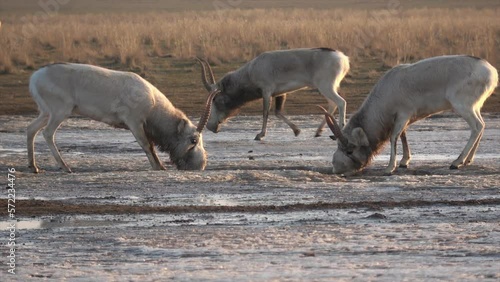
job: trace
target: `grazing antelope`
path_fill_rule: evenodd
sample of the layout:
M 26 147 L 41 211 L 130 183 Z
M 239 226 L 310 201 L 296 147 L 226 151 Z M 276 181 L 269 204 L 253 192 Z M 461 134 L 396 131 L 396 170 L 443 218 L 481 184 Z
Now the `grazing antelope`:
M 498 83 L 498 74 L 496 69 L 486 61 L 475 57 L 460 55 L 442 56 L 425 59 L 413 64 L 403 64 L 395 67 L 387 72 L 376 84 L 360 108 L 352 117 L 343 129 L 337 125 L 332 116 L 323 109 L 327 122 L 337 139 L 338 148 L 333 157 L 333 173 L 340 173 L 350 174 L 363 169 L 382 148 L 389 139 L 391 146 L 389 164 L 385 170 L 385 174 L 390 174 L 396 169 L 396 141 L 400 136 L 403 146 L 403 156 L 399 167 L 406 168 L 410 161 L 411 156 L 406 137 L 406 129 L 410 124 L 434 114 L 447 110 L 452 110 L 461 116 L 468 124 L 471 130 L 471 135 L 465 147 L 459 157 L 451 164 L 450 169 L 457 169 L 472 162 L 484 130 L 485 124 L 479 111 L 487 98 L 492 94 Z
M 136 74 L 129 72 L 115 71 L 91 65 L 66 63 L 58 63 L 45 66 L 34 72 L 30 79 L 29 88 L 31 94 L 38 106 L 40 114 L 27 128 L 27 141 L 29 165 L 33 172 L 38 173 L 34 155 L 34 140 L 36 135 L 44 126 L 43 135 L 53 155 L 60 167 L 67 172 L 72 172 L 62 158 L 54 142 L 54 135 L 60 124 L 72 114 L 76 113 L 108 124 L 115 127 L 129 129 L 145 152 L 154 170 L 165 170 L 154 149 L 155 144 L 162 151 L 170 153 L 170 159 L 180 170 L 204 170 L 207 161 L 206 154 L 203 146 L 202 131 L 207 122 L 212 99 L 217 92 L 212 93 L 207 101 L 207 115 L 202 116 L 197 128 L 193 125 L 183 112 L 175 108 L 169 100 L 154 86 Z
M 275 115 L 289 125 L 297 137 L 301 130 L 287 118 L 282 113 L 287 94 L 305 88 L 316 88 L 327 99 L 329 106 L 329 112 L 333 113 L 338 105 L 339 111 L 339 122 L 342 127 L 345 122 L 346 101 L 338 94 L 339 85 L 349 70 L 349 59 L 341 52 L 326 48 L 314 48 L 312 49 L 297 49 L 273 51 L 263 53 L 258 56 L 235 71 L 229 73 L 216 83 L 211 67 L 206 61 L 198 59 L 202 67 L 202 82 L 208 91 L 220 90 L 220 94 L 216 96 L 212 105 L 212 113 L 207 124 L 207 128 L 215 133 L 219 132 L 221 124 L 231 117 L 236 115 L 241 107 L 246 103 L 263 98 L 263 123 L 261 132 L 256 135 L 255 140 L 261 140 L 266 135 L 268 118 L 273 96 L 276 104 Z M 320 135 L 326 122 L 322 122 L 316 131 L 316 136 Z

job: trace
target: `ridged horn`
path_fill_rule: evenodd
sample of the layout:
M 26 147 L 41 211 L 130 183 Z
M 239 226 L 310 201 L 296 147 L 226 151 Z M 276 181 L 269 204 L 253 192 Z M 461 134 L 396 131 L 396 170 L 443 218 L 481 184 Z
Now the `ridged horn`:
M 326 122 L 331 130 L 335 136 L 344 146 L 348 146 L 348 140 L 342 133 L 341 129 L 337 123 L 334 118 L 326 109 L 319 105 L 317 105 L 323 112 L 324 113 Z
M 216 95 L 220 93 L 220 90 L 216 89 L 210 93 L 207 99 L 205 104 L 205 108 L 204 112 L 200 118 L 200 120 L 197 127 L 197 131 L 201 133 L 204 129 L 207 123 L 210 116 L 211 111 L 211 107 L 213 100 L 214 99 Z
M 207 63 L 209 62 L 203 59 L 203 61 L 205 64 L 208 70 L 209 82 L 210 83 L 213 85 L 217 84 L 216 83 L 212 68 L 211 67 L 209 63 Z
M 198 57 L 196 57 L 197 61 L 200 63 L 201 69 L 201 78 L 204 85 L 206 89 L 210 92 L 214 90 L 215 82 L 216 84 L 214 77 L 213 72 L 208 62 Z M 208 66 L 208 70 L 207 72 L 207 68 Z

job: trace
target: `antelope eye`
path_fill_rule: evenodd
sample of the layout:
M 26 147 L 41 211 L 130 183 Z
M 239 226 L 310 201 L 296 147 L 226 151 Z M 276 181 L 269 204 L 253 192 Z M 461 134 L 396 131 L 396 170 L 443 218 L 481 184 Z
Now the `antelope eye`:
M 198 139 L 194 137 L 192 138 L 191 138 L 190 142 L 191 140 L 191 144 L 197 144 L 198 143 Z
M 345 149 L 347 154 L 349 155 L 353 154 L 354 148 L 350 143 Z

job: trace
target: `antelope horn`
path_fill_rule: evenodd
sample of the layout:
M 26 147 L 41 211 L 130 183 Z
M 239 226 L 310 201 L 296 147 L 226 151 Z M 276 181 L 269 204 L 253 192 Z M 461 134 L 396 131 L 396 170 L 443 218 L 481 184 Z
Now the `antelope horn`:
M 201 133 L 204 129 L 207 123 L 210 116 L 211 111 L 211 107 L 213 100 L 214 99 L 216 95 L 220 93 L 220 90 L 216 89 L 210 93 L 207 99 L 204 112 L 200 118 L 200 120 L 197 127 L 197 131 Z
M 216 84 L 215 78 L 211 67 L 209 63 L 207 62 L 209 61 L 203 60 L 202 60 L 205 64 L 208 69 L 209 81 L 212 85 Z
M 323 107 L 318 105 L 318 106 L 323 112 L 325 116 L 325 119 L 329 127 L 335 136 L 344 146 L 348 146 L 348 139 L 343 135 L 341 130 L 339 126 L 332 115 L 324 108 Z
M 204 85 L 207 90 L 207 91 L 211 92 L 213 90 L 215 83 L 215 81 L 212 70 L 210 66 L 205 60 L 201 59 L 198 57 L 196 57 L 197 61 L 200 63 L 201 67 L 201 78 Z M 206 66 L 208 66 L 208 73 L 206 67 Z

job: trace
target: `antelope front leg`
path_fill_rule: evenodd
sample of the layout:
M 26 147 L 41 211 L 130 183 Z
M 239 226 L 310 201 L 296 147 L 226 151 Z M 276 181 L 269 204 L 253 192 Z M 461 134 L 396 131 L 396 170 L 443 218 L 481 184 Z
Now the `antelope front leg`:
M 159 159 L 156 152 L 154 143 L 150 141 L 149 143 L 149 147 L 155 163 L 157 164 L 155 168 L 155 166 L 152 166 L 157 170 L 166 170 L 165 166 L 162 163 Z
M 396 167 L 396 163 L 397 143 L 397 137 L 393 138 L 391 135 L 390 145 L 391 143 L 390 154 L 390 158 L 389 163 L 384 172 L 385 175 L 392 175 L 392 174 Z
M 408 165 L 411 159 L 411 154 L 407 141 L 406 134 L 406 130 L 402 132 L 400 137 L 401 139 L 403 150 L 403 156 L 400 162 L 399 168 L 408 168 Z
M 397 141 L 400 136 L 404 132 L 407 125 L 407 119 L 401 118 L 397 118 L 390 138 L 391 147 L 390 156 L 390 160 L 388 165 L 384 172 L 387 176 L 392 174 L 396 167 Z
M 259 140 L 258 141 L 265 137 L 267 130 L 267 125 L 269 113 L 271 105 L 271 101 L 272 99 L 271 97 L 264 94 L 263 101 L 263 120 L 262 129 L 260 133 L 256 135 L 255 140 Z
M 153 143 L 149 141 L 144 130 L 142 125 L 136 124 L 132 124 L 134 125 L 128 125 L 128 126 L 136 139 L 136 140 L 145 152 L 151 165 L 154 170 L 165 170 L 164 166 L 160 161 L 157 155 L 156 154 Z

